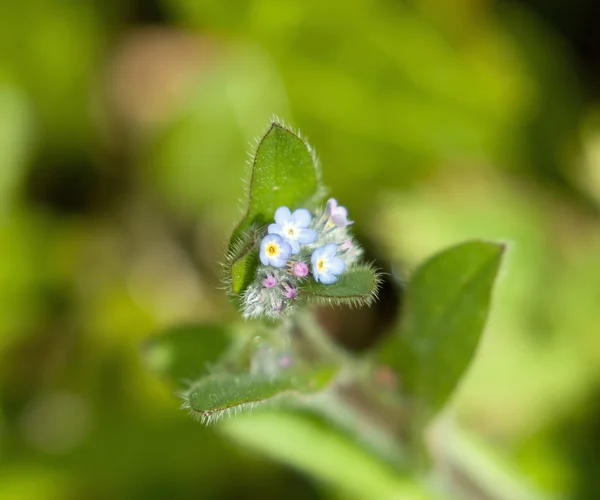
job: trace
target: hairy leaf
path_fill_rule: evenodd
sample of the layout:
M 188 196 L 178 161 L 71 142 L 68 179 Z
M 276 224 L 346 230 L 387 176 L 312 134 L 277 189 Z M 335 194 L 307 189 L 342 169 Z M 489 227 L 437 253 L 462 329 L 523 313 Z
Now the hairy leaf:
M 436 255 L 420 267 L 413 276 L 409 284 L 407 294 L 407 304 L 400 330 L 384 348 L 382 354 L 383 359 L 399 372 L 403 386 L 409 394 L 413 396 L 425 419 L 430 417 L 445 404 L 458 384 L 473 358 L 486 322 L 490 305 L 492 291 L 505 249 L 504 245 L 480 241 L 472 241 L 455 246 Z
M 257 260 L 255 249 L 258 236 L 255 231 L 249 235 L 247 230 L 261 227 L 272 221 L 277 207 L 286 206 L 293 210 L 301 207 L 310 208 L 321 190 L 319 169 L 314 153 L 308 144 L 296 133 L 277 122 L 273 122 L 267 132 L 258 144 L 252 165 L 246 214 L 233 233 L 229 247 L 229 254 L 227 264 L 227 280 L 232 294 L 238 295 L 244 291 L 253 277 L 256 268 Z
M 324 284 L 311 280 L 302 289 L 305 294 L 319 302 L 333 305 L 340 304 L 347 304 L 360 306 L 369 304 L 377 298 L 380 281 L 380 277 L 377 271 L 370 266 L 358 266 L 340 275 L 337 282 L 332 284 Z
M 282 205 L 295 209 L 300 207 L 311 200 L 317 193 L 320 187 L 320 177 L 315 156 L 309 145 L 294 132 L 277 122 L 273 122 L 265 135 L 258 144 L 252 166 L 247 213 L 234 232 L 233 237 L 237 237 L 245 229 L 253 225 L 263 225 L 272 220 L 275 210 Z
M 236 241 L 231 244 L 227 256 L 225 267 L 225 281 L 227 285 L 227 292 L 231 295 L 236 296 L 240 294 L 247 288 L 254 278 L 257 267 L 259 263 L 258 246 L 260 238 L 260 231 L 253 227 L 251 227 L 241 234 Z
M 253 374 L 223 374 L 211 376 L 200 380 L 194 384 L 182 395 L 184 400 L 183 407 L 189 409 L 192 415 L 199 418 L 203 422 L 208 423 L 222 417 L 244 411 L 248 411 L 262 404 L 283 402 L 284 397 L 294 394 L 304 394 L 313 392 L 323 389 L 332 379 L 335 374 L 334 368 L 323 368 L 273 376 Z

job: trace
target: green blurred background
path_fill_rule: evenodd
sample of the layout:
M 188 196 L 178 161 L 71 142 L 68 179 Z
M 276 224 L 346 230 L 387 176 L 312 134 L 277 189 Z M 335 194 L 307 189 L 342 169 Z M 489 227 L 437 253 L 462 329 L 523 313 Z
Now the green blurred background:
M 171 386 L 150 369 L 161 361 L 139 347 L 160 329 L 176 323 L 236 321 L 239 317 L 218 288 L 221 251 L 240 215 L 249 147 L 274 113 L 301 130 L 318 152 L 331 193 L 350 209 L 358 231 L 384 266 L 389 262 L 402 274 L 440 248 L 473 236 L 513 241 L 481 352 L 453 404 L 455 415 L 493 451 L 493 456 L 544 498 L 599 498 L 600 381 L 600 10 L 595 1 L 406 0 L 294 1 L 266 0 L 0 0 L 0 499 L 56 499 L 347 498 L 339 492 L 234 442 L 214 428 L 205 429 L 181 411 Z M 335 332 L 344 343 L 344 328 Z

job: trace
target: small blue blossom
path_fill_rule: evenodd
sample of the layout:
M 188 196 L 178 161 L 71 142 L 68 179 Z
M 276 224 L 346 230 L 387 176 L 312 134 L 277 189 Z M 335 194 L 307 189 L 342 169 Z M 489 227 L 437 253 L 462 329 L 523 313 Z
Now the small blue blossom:
M 338 247 L 335 243 L 331 243 L 318 247 L 312 254 L 311 259 L 313 275 L 316 281 L 325 284 L 331 284 L 337 281 L 337 276 L 344 272 L 346 269 L 346 264 L 342 259 L 336 256 Z
M 288 207 L 282 206 L 277 209 L 275 213 L 275 224 L 270 224 L 268 228 L 268 233 L 279 235 L 291 246 L 292 254 L 297 254 L 300 250 L 300 244 L 307 244 L 314 243 L 317 238 L 317 232 L 313 229 L 309 229 L 312 217 L 309 211 L 301 208 L 292 213 Z
M 350 221 L 348 218 L 348 212 L 346 207 L 338 205 L 337 200 L 331 197 L 326 204 L 326 214 L 335 225 L 342 227 L 347 226 L 353 224 L 354 221 Z
M 277 268 L 281 268 L 285 266 L 291 254 L 292 249 L 290 245 L 286 242 L 279 235 L 273 234 L 269 234 L 262 239 L 260 246 L 260 261 L 265 266 L 270 265 Z

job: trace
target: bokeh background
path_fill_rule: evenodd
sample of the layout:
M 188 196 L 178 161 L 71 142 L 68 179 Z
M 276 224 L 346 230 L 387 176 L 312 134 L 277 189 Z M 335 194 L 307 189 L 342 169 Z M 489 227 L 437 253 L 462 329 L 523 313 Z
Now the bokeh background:
M 239 317 L 218 288 L 220 253 L 239 217 L 248 150 L 274 113 L 299 128 L 317 150 L 330 191 L 349 208 L 358 230 L 376 257 L 403 273 L 435 251 L 469 237 L 485 237 L 513 242 L 485 339 L 477 359 L 454 402 L 455 414 L 493 450 L 494 456 L 542 498 L 599 498 L 600 386 L 600 36 L 598 2 L 549 0 L 412 0 L 290 1 L 268 0 L 0 0 L 0 498 L 10 500 L 265 498 L 344 498 L 338 491 L 235 443 L 214 428 L 205 429 L 182 412 L 169 384 L 150 369 L 162 360 L 140 346 L 165 326 L 188 321 L 233 322 Z

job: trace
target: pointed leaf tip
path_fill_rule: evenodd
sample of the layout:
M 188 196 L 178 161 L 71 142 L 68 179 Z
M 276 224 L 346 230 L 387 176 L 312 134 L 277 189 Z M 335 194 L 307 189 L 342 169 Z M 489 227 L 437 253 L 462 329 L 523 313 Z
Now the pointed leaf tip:
M 309 202 L 318 192 L 320 188 L 320 177 L 316 160 L 311 148 L 302 138 L 290 129 L 277 122 L 273 122 L 257 147 L 252 164 L 251 176 L 248 197 L 247 213 L 234 232 L 233 240 L 245 229 L 254 224 L 261 226 L 272 220 L 275 210 L 281 206 L 287 206 L 293 209 L 298 208 Z
M 310 208 L 321 189 L 318 165 L 311 147 L 297 134 L 275 120 L 258 144 L 252 163 L 246 214 L 234 231 L 231 238 L 226 266 L 226 284 L 232 296 L 242 294 L 254 277 L 258 260 L 256 253 L 256 238 L 260 237 L 258 229 L 273 220 L 276 209 L 283 205 L 294 209 L 302 207 Z

